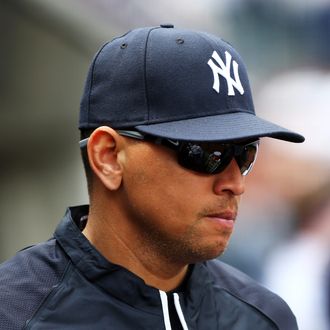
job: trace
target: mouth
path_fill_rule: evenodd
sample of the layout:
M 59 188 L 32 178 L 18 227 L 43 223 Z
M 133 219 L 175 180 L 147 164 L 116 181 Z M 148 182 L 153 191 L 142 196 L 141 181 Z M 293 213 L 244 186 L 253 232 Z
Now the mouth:
M 225 227 L 229 229 L 232 229 L 234 226 L 235 220 L 236 222 L 237 213 L 232 211 L 224 211 L 226 212 L 216 213 L 211 213 L 206 215 L 205 217 L 209 220 L 217 224 L 222 227 Z
M 220 218 L 224 220 L 233 221 L 235 221 L 237 216 L 237 213 L 233 211 L 228 210 L 228 211 L 217 213 L 210 213 L 206 215 L 206 217 L 213 218 Z

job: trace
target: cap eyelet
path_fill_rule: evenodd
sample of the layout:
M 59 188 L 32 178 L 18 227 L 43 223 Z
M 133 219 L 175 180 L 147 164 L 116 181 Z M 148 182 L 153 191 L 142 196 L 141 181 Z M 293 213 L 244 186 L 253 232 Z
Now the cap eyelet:
M 180 38 L 177 38 L 176 41 L 177 44 L 183 44 L 184 43 L 184 39 Z
M 128 44 L 126 43 L 124 43 L 120 45 L 120 48 L 123 49 L 127 48 Z

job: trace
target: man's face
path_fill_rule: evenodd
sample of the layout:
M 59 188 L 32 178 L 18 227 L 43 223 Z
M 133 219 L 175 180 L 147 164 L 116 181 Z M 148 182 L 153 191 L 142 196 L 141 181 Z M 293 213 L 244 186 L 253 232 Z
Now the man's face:
M 130 227 L 125 233 L 126 237 L 139 241 L 144 248 L 158 256 L 162 256 L 173 262 L 186 264 L 213 258 L 221 254 L 226 248 L 233 229 L 238 207 L 240 196 L 244 191 L 244 180 L 235 161 L 231 162 L 229 166 L 221 173 L 213 175 L 200 174 L 181 167 L 177 162 L 175 152 L 165 147 L 146 142 L 130 143 L 125 154 L 123 181 L 119 191 L 125 218 Z

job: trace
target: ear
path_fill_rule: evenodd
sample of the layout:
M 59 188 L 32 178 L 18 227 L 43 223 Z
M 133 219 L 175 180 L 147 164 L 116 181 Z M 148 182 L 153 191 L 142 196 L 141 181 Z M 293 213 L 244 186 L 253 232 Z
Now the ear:
M 119 152 L 121 151 L 119 142 L 120 138 L 117 132 L 111 128 L 106 126 L 102 126 L 94 130 L 89 138 L 87 146 L 88 155 L 90 166 L 95 174 L 107 189 L 112 190 L 116 190 L 120 187 L 122 180 L 122 165 L 118 156 Z

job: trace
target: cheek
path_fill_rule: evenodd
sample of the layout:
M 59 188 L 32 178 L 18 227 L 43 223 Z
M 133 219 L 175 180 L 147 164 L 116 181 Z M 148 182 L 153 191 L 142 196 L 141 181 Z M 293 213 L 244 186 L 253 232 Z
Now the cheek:
M 189 199 L 190 199 L 184 184 L 179 178 L 174 178 L 173 172 L 168 172 L 164 169 L 155 171 L 151 171 L 149 166 L 147 171 L 142 170 L 134 175 L 131 179 L 131 187 L 128 187 L 131 200 L 135 205 L 136 211 L 149 212 L 148 216 L 160 219 L 157 221 L 163 221 L 170 222 L 176 220 L 177 217 L 181 217 L 191 209 Z
M 188 222 L 193 222 L 198 212 L 197 198 L 193 199 L 197 192 L 191 179 L 187 179 L 187 173 L 178 164 L 172 153 L 164 152 L 160 154 L 152 152 L 148 148 L 144 148 L 143 153 L 141 149 L 139 154 L 127 161 L 123 182 L 125 193 L 127 200 L 136 216 L 138 215 L 146 221 L 148 219 L 160 225 L 166 223 L 166 227 L 174 227 L 179 232 L 184 231 L 184 224 Z

